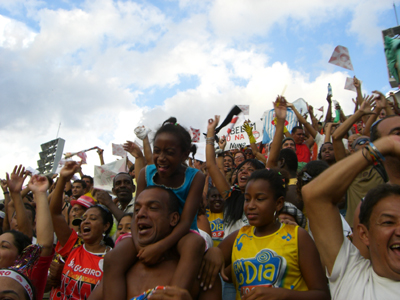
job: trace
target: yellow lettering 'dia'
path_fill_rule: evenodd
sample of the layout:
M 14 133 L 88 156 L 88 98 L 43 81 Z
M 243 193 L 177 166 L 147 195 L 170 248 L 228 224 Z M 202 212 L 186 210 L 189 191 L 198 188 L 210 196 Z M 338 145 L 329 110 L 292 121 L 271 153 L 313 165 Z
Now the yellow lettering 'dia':
M 274 278 L 275 270 L 275 266 L 272 264 L 266 264 L 265 267 L 265 271 L 263 273 L 263 278 L 267 280 L 272 283 L 272 282 Z
M 253 282 L 256 277 L 257 273 L 257 268 L 251 262 L 247 261 L 244 262 L 244 263 L 246 270 L 246 274 L 250 275 L 250 271 L 249 266 L 253 271 L 253 276 L 251 278 L 247 277 L 246 282 L 246 284 L 249 284 Z

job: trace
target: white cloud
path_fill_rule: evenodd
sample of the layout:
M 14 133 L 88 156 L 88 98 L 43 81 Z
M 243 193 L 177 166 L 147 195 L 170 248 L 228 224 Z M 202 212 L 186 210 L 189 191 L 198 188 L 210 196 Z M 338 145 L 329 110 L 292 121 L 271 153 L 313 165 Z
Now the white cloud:
M 0 86 L 2 93 L 0 104 L 6 112 L 0 120 L 0 134 L 3 146 L 0 150 L 0 171 L 12 170 L 14 164 L 21 163 L 35 167 L 41 144 L 55 138 L 60 121 L 60 136 L 66 140 L 65 151 L 74 152 L 96 146 L 105 148 L 106 162 L 115 159 L 111 154 L 111 142 L 118 143 L 134 139 L 133 130 L 137 125 L 144 124 L 154 129 L 170 116 L 176 116 L 181 124 L 205 130 L 207 119 L 215 114 L 225 115 L 233 104 L 250 104 L 251 118 L 258 119 L 287 84 L 286 96 L 290 102 L 300 97 L 319 108 L 325 102 L 327 82 L 332 84 L 335 95 L 347 113 L 352 112 L 351 92 L 343 91 L 346 72 L 322 73 L 312 77 L 307 69 L 292 69 L 284 62 L 272 62 L 269 44 L 252 44 L 247 41 L 249 36 L 267 34 L 275 24 L 282 25 L 290 19 L 309 27 L 338 15 L 356 4 L 357 0 L 339 1 L 288 1 L 284 3 L 273 1 L 234 1 L 196 2 L 180 1 L 180 7 L 194 13 L 182 20 L 173 21 L 165 12 L 146 2 L 100 0 L 87 2 L 70 10 L 42 8 L 40 2 L 34 2 L 35 18 L 38 22 L 39 30 L 35 31 L 19 21 L 0 16 Z M 182 77 L 191 75 L 198 79 L 198 86 L 177 92 L 156 108 L 146 107 L 136 99 L 147 89 L 171 88 L 179 83 Z M 366 20 L 360 14 L 352 23 L 350 31 L 357 30 Z M 320 50 L 325 64 L 329 46 L 322 45 Z M 242 41 L 239 48 L 231 47 L 230 37 Z M 99 163 L 95 153 L 89 153 L 89 164 Z M 92 173 L 91 166 L 84 166 L 84 172 Z
M 0 15 L 0 47 L 11 49 L 15 50 L 23 48 L 27 48 L 33 41 L 36 35 L 34 32 L 33 32 L 23 23 Z

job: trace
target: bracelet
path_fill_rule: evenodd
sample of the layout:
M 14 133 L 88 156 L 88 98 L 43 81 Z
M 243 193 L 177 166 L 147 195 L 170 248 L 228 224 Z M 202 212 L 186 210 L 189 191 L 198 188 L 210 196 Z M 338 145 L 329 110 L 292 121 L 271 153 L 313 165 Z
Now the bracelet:
M 11 193 L 8 191 L 6 191 L 2 193 L 5 194 L 3 195 Z
M 375 153 L 380 159 L 381 161 L 385 161 L 385 158 L 376 147 L 372 142 L 369 142 L 369 146 L 371 146 L 371 147 Z
M 364 149 L 368 150 L 367 151 L 367 153 L 369 153 L 369 149 L 366 147 L 368 146 L 364 147 L 361 151 L 361 152 L 363 156 L 367 161 L 369 164 L 371 161 L 368 157 L 364 152 Z M 370 156 L 372 160 L 372 162 L 375 166 L 375 161 L 373 156 Z
M 214 140 L 206 140 L 206 144 L 211 145 L 215 146 L 214 145 Z
M 210 145 L 214 145 L 215 137 L 206 137 L 206 144 Z

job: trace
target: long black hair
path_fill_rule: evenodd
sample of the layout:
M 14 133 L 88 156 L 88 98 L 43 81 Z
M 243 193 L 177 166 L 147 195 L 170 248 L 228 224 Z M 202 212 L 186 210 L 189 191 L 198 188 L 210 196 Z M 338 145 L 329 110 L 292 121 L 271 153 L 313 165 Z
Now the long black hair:
M 240 220 L 243 216 L 244 195 L 240 189 L 235 185 L 231 189 L 229 196 L 225 199 L 224 208 L 224 223 L 229 226 L 233 225 L 236 221 Z M 255 159 L 247 159 L 240 164 L 236 169 L 239 170 L 245 164 L 249 163 L 257 170 L 264 169 L 265 165 L 259 161 Z M 235 182 L 237 184 L 237 176 Z
M 103 225 L 106 225 L 108 223 L 110 224 L 109 228 L 103 233 L 105 234 L 103 240 L 106 245 L 111 247 L 113 248 L 114 247 L 114 243 L 111 237 L 109 237 L 109 234 L 112 229 L 113 225 L 113 217 L 112 213 L 108 210 L 108 208 L 101 204 L 97 204 L 89 208 L 95 208 L 99 210 L 100 211 L 103 222 Z

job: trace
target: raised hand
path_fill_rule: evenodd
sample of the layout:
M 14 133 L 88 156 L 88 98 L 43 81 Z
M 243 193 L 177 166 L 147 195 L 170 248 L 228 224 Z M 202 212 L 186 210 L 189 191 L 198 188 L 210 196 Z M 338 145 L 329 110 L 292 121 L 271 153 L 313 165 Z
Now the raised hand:
M 314 112 L 313 107 L 312 105 L 308 105 L 308 111 L 310 115 L 310 116 L 314 116 Z
M 93 195 L 99 203 L 106 206 L 107 207 L 111 204 L 112 200 L 112 197 L 106 191 L 102 190 L 95 190 Z
M 377 95 L 374 99 L 376 104 L 376 107 L 379 109 L 385 109 L 387 105 L 387 100 L 385 96 L 380 92 L 375 90 L 375 91 L 371 92 Z
M 252 132 L 253 128 L 250 124 L 250 121 L 245 121 L 242 127 L 249 136 L 253 134 Z
M 29 189 L 34 193 L 46 193 L 49 187 L 49 183 L 46 177 L 45 176 L 35 175 L 34 174 L 28 184 Z
M 127 142 L 123 144 L 123 147 L 125 151 L 126 151 L 136 158 L 143 157 L 143 154 L 139 146 L 135 143 L 131 141 L 127 141 Z
M 68 161 L 68 163 L 67 161 L 62 169 L 61 169 L 60 173 L 60 177 L 62 177 L 66 179 L 67 180 L 71 180 L 74 174 L 79 171 L 81 164 L 81 162 L 72 161 Z
M 19 166 L 15 166 L 13 172 L 12 171 L 11 176 L 7 173 L 6 172 L 7 184 L 9 189 L 11 193 L 20 193 L 22 188 L 23 183 L 27 175 L 25 172 L 25 168 L 20 165 Z
M 1 187 L 3 192 L 7 192 L 8 190 L 7 180 L 3 179 L 1 179 L 0 182 Z
M 212 118 L 208 120 L 208 124 L 207 128 L 208 130 L 211 129 L 214 131 L 215 131 L 215 129 L 218 125 L 220 117 L 219 115 L 215 115 L 215 119 L 212 119 Z
M 227 137 L 223 136 L 219 139 L 218 144 L 220 149 L 224 150 L 227 142 L 226 139 L 226 138 Z
M 372 108 L 374 101 L 374 95 L 370 95 L 370 96 L 365 97 L 363 102 L 362 103 L 360 107 L 360 110 L 362 110 L 364 114 L 368 114 L 372 113 Z
M 329 104 L 333 103 L 332 102 L 331 98 L 332 100 L 332 96 L 331 95 L 327 95 L 327 98 L 326 99 Z
M 359 89 L 361 87 L 361 83 L 354 75 L 353 80 L 353 85 L 357 88 L 355 89 Z
M 283 96 L 278 96 L 274 104 L 275 111 L 275 115 L 277 119 L 281 120 L 285 120 L 286 119 L 287 109 L 287 104 L 288 104 L 286 100 Z

